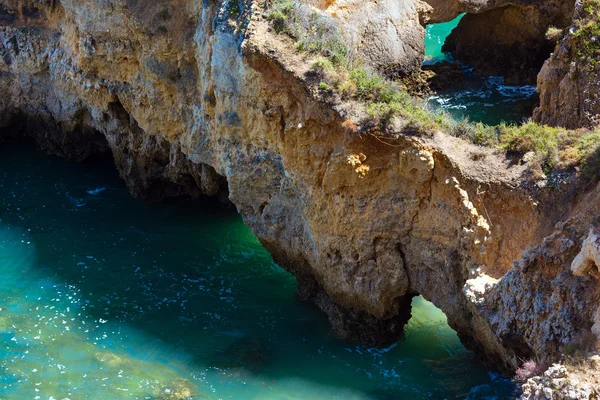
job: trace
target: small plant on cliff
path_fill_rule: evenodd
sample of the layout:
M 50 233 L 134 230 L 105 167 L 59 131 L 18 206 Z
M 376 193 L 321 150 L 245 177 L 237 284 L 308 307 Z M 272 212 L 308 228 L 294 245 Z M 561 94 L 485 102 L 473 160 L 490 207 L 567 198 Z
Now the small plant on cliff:
M 556 152 L 558 147 L 558 137 L 559 129 L 546 126 L 540 125 L 530 120 L 524 124 L 519 126 L 513 125 L 502 125 L 500 128 L 500 147 L 506 150 L 522 153 L 535 152 L 544 164 L 551 166 L 555 163 Z
M 388 104 L 396 102 L 401 102 L 411 97 L 406 93 L 402 93 L 399 88 L 391 82 L 387 81 L 378 74 L 361 67 L 355 67 L 350 72 L 350 77 L 354 84 L 352 96 L 364 101 L 375 103 L 384 103 Z
M 285 32 L 288 25 L 288 21 L 292 16 L 295 6 L 293 0 L 288 0 L 282 1 L 280 0 L 273 3 L 269 12 L 266 16 L 267 20 L 271 22 L 272 25 L 276 32 L 280 33 Z
M 333 73 L 335 72 L 335 68 L 333 64 L 329 59 L 325 58 L 318 58 L 311 66 L 311 70 L 322 74 Z
M 276 32 L 286 34 L 296 41 L 296 49 L 300 52 L 305 52 L 311 54 L 320 54 L 328 59 L 335 65 L 343 63 L 347 58 L 349 51 L 344 39 L 334 19 L 311 6 L 302 2 L 290 0 L 274 0 L 271 4 L 266 17 Z
M 583 15 L 580 15 L 575 24 L 577 28 L 573 36 L 576 38 L 575 50 L 577 55 L 581 61 L 587 62 L 591 70 L 595 70 L 597 64 L 600 57 L 600 0 L 584 0 L 583 9 Z
M 556 27 L 554 26 L 550 26 L 547 31 L 545 36 L 548 41 L 557 42 L 562 38 L 564 34 L 564 30 Z
M 323 91 L 327 91 L 330 90 L 330 85 L 325 82 L 320 82 L 319 85 L 319 90 Z

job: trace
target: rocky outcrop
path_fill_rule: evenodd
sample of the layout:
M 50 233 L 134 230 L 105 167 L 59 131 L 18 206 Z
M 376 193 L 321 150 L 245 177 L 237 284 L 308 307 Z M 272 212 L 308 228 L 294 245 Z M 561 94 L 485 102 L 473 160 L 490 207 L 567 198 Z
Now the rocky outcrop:
M 336 0 L 330 1 L 317 2 L 327 14 L 333 16 L 347 40 L 348 44 L 370 65 L 388 76 L 399 78 L 410 77 L 418 72 L 424 59 L 425 50 L 424 46 L 425 30 L 420 21 L 420 16 L 422 12 L 422 5 L 420 0 L 408 0 L 404 1 L 386 0 L 376 2 L 359 0 Z
M 572 186 L 569 190 L 571 196 L 579 192 L 580 196 L 563 199 L 567 207 L 560 209 L 555 199 L 541 200 L 562 220 L 553 227 L 554 232 L 543 239 L 540 244 L 528 250 L 506 275 L 486 293 L 480 309 L 490 323 L 495 335 L 505 346 L 518 349 L 523 360 L 534 360 L 540 365 L 550 365 L 564 354 L 584 354 L 595 351 L 600 343 L 600 336 L 593 330 L 600 300 L 600 288 L 593 264 L 595 243 L 594 233 L 598 229 L 599 223 L 597 216 L 600 211 L 600 187 L 596 187 L 583 196 L 584 187 Z
M 600 274 L 599 270 L 600 262 L 600 239 L 597 233 L 591 230 L 589 236 L 583 241 L 580 252 L 571 264 L 571 270 L 575 276 L 584 276 L 589 275 L 593 276 L 596 280 L 600 280 Z M 600 340 L 600 306 L 595 314 L 594 323 L 592 327 L 592 331 Z
M 572 244 L 559 254 L 554 236 L 513 268 L 511 263 L 553 231 L 554 225 L 573 211 L 579 199 L 573 192 L 557 190 L 551 194 L 527 191 L 524 187 L 526 165 L 515 164 L 496 153 L 438 133 L 432 137 L 418 138 L 398 132 L 382 137 L 354 131 L 347 123 L 344 107 L 333 107 L 316 96 L 307 82 L 308 62 L 270 29 L 259 2 L 248 1 L 135 0 L 0 1 L 0 89 L 0 123 L 34 136 L 49 151 L 81 158 L 90 153 L 110 149 L 122 177 L 137 197 L 154 199 L 169 195 L 225 193 L 276 261 L 298 278 L 298 295 L 324 309 L 338 334 L 372 344 L 390 343 L 400 335 L 412 297 L 420 293 L 443 310 L 465 344 L 505 369 L 516 368 L 524 356 L 554 357 L 575 332 L 591 329 L 599 285 L 590 277 L 574 277 L 568 268 L 580 249 L 577 234 L 586 235 L 590 226 L 565 231 Z M 327 9 L 344 26 L 347 11 Z M 403 8 L 413 24 L 415 8 Z M 385 29 L 396 32 L 394 22 Z
M 545 63 L 538 77 L 538 90 L 540 94 L 540 104 L 534 113 L 534 119 L 541 123 L 554 126 L 561 126 L 569 128 L 594 127 L 600 124 L 600 101 L 598 97 L 600 90 L 600 77 L 597 66 L 597 60 L 599 53 L 597 12 L 590 0 L 578 1 L 574 21 L 567 34 L 559 43 L 551 56 Z M 591 9 L 584 7 L 591 4 Z
M 555 364 L 541 375 L 530 379 L 522 386 L 522 393 L 521 400 L 596 400 L 600 393 L 596 383 L 586 381 L 590 380 L 580 376 L 575 372 L 571 372 L 565 365 Z
M 463 82 L 464 78 L 463 66 L 458 62 L 451 63 L 449 62 L 438 62 L 438 63 L 423 65 L 422 69 L 425 73 L 425 77 L 427 81 L 429 88 L 434 91 L 438 91 L 457 86 Z
M 600 280 L 600 276 L 598 268 L 600 264 L 600 238 L 597 233 L 592 230 L 582 244 L 581 251 L 573 261 L 571 267 L 573 274 L 580 276 L 591 275 Z
M 572 346 L 581 351 L 593 350 L 598 338 L 593 337 L 592 327 L 600 298 L 598 281 L 590 276 L 581 277 L 573 276 L 569 265 L 579 252 L 589 226 L 586 216 L 581 214 L 565 223 L 558 224 L 556 232 L 544 239 L 542 244 L 529 250 L 501 280 L 487 292 L 481 307 L 482 312 L 490 323 L 496 337 L 507 347 L 516 348 L 524 360 L 533 359 L 542 365 L 546 365 L 556 360 L 558 355 L 565 353 L 565 349 Z

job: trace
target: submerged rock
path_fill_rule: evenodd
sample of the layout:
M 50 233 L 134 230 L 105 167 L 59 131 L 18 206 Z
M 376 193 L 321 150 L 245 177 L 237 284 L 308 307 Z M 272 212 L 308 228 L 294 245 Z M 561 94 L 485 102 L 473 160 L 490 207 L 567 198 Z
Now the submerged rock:
M 169 384 L 155 388 L 153 394 L 157 400 L 189 400 L 195 398 L 206 398 L 208 397 L 198 392 L 193 384 L 188 379 L 179 378 Z
M 99 361 L 111 367 L 122 367 L 131 365 L 131 360 L 121 357 L 114 353 L 110 352 L 99 352 L 95 354 L 95 358 Z
M 255 339 L 246 338 L 235 341 L 224 350 L 218 353 L 217 356 L 218 361 L 214 364 L 217 368 L 228 369 L 246 369 L 252 371 L 259 369 L 267 362 L 267 350 L 261 340 Z

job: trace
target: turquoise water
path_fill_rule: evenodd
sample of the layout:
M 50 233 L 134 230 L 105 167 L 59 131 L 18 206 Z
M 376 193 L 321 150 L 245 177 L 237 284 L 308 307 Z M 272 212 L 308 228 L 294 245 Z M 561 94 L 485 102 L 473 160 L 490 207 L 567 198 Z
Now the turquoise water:
M 450 62 L 454 61 L 451 55 L 442 51 L 442 48 L 448 35 L 457 27 L 459 23 L 466 14 L 462 14 L 453 20 L 445 23 L 431 24 L 427 26 L 426 31 L 425 43 L 426 51 L 425 64 L 432 64 L 438 62 L 446 61 Z
M 477 75 L 468 65 L 463 65 L 464 80 L 462 84 L 435 94 L 429 98 L 428 102 L 433 108 L 442 109 L 451 114 L 456 119 L 467 118 L 474 122 L 482 122 L 489 125 L 497 125 L 502 122 L 511 123 L 521 123 L 532 115 L 533 110 L 538 101 L 538 97 L 536 87 L 531 85 L 514 86 L 506 85 L 503 77 L 497 76 L 486 77 Z M 445 23 L 427 25 L 426 40 L 425 38 L 426 54 L 425 65 L 444 61 L 455 62 L 451 55 L 442 52 L 442 47 L 447 37 L 458 24 L 464 14 L 452 21 Z
M 473 354 L 465 350 L 439 310 L 420 297 L 414 300 L 414 315 L 406 329 L 406 340 L 387 349 L 372 349 L 341 341 L 332 336 L 325 317 L 318 311 L 294 300 L 295 279 L 277 266 L 235 212 L 210 201 L 174 201 L 159 205 L 146 205 L 131 198 L 109 160 L 73 164 L 37 153 L 31 146 L 4 143 L 0 148 L 0 372 L 0 399 L 282 399 L 476 399 L 509 398 L 513 384 L 478 364 Z

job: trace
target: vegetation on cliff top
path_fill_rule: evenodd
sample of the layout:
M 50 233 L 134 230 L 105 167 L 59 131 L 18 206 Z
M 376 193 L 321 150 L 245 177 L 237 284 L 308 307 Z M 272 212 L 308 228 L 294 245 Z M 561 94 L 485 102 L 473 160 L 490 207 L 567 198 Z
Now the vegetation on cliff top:
M 358 132 L 367 132 L 375 134 L 384 134 L 389 131 L 401 131 L 427 135 L 440 130 L 479 145 L 492 146 L 510 152 L 535 153 L 534 164 L 540 173 L 558 169 L 582 167 L 586 175 L 597 177 L 600 171 L 600 130 L 570 130 L 542 125 L 530 120 L 520 125 L 503 124 L 492 126 L 471 122 L 467 119 L 456 120 L 442 110 L 434 110 L 408 93 L 400 82 L 390 80 L 365 65 L 348 46 L 334 18 L 311 6 L 314 0 L 270 0 L 265 2 L 266 17 L 277 34 L 284 34 L 296 42 L 295 50 L 306 55 L 312 62 L 310 71 L 319 77 L 318 90 L 323 99 L 334 99 L 336 94 L 343 101 L 355 101 L 363 105 L 365 116 L 359 121 L 346 120 L 345 126 Z M 585 8 L 588 22 L 581 27 L 577 34 L 585 44 L 580 50 L 588 59 L 596 61 L 600 52 L 600 29 L 598 25 L 599 0 L 586 0 Z
M 576 40 L 575 49 L 577 55 L 581 61 L 586 62 L 591 70 L 595 70 L 600 56 L 600 0 L 583 0 L 582 14 L 576 19 L 574 36 Z

